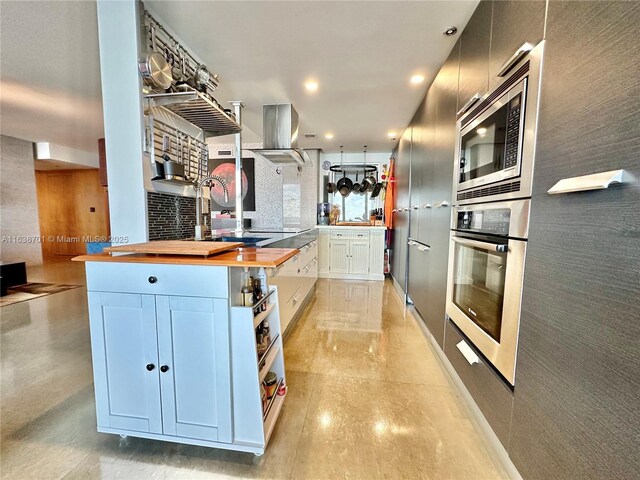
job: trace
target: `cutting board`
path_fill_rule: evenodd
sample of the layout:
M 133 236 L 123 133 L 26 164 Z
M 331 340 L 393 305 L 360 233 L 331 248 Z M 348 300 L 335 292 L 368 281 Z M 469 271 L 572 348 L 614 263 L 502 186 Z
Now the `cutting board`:
M 115 253 L 133 253 L 154 254 L 181 255 L 202 256 L 206 257 L 244 246 L 243 242 L 224 242 L 171 240 L 165 241 L 160 240 L 143 243 L 131 244 L 115 246 L 104 248 L 104 252 Z

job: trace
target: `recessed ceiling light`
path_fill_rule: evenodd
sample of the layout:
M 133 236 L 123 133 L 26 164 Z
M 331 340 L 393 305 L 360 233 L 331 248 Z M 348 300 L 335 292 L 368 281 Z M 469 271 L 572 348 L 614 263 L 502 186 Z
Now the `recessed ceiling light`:
M 487 128 L 483 127 L 479 127 L 476 132 L 479 134 L 477 135 L 484 136 L 487 132 Z
M 334 134 L 330 133 L 327 133 L 324 135 L 326 139 L 330 140 L 334 138 Z
M 394 131 L 389 131 L 387 134 L 389 138 L 393 138 L 397 137 L 397 133 Z
M 413 84 L 418 84 L 422 83 L 425 79 L 424 75 L 418 74 L 416 74 L 411 77 L 410 82 Z
M 453 26 L 449 27 L 442 33 L 447 36 L 452 36 L 456 34 L 458 30 L 457 27 Z
M 308 81 L 304 83 L 305 87 L 308 91 L 313 92 L 317 91 L 319 84 L 315 81 Z

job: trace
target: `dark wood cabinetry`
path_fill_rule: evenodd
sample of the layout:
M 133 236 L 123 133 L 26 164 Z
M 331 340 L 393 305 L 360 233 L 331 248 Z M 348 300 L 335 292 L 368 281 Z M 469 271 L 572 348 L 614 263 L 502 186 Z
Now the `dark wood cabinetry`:
M 640 49 L 640 4 L 636 2 L 553 2 L 549 3 L 538 138 L 522 311 L 511 439 L 509 454 L 525 479 L 596 478 L 637 478 L 640 467 L 638 440 L 640 436 L 640 411 L 637 407 L 640 388 L 640 316 L 636 305 L 640 296 L 640 187 L 638 183 L 596 191 L 549 196 L 546 190 L 563 178 L 624 168 L 640 179 Z
M 449 319 L 446 323 L 446 344 L 442 347 L 448 359 L 483 414 L 499 439 L 504 446 L 508 446 L 513 398 L 513 393 L 501 378 L 496 374 L 492 368 L 454 325 Z M 479 357 L 479 362 L 471 365 L 465 358 L 456 345 L 462 341 L 466 342 Z
M 484 95 L 489 87 L 489 66 L 491 34 L 493 1 L 487 0 L 482 0 L 475 11 L 461 35 L 460 40 L 461 47 L 460 52 L 460 65 L 459 80 L 458 103 L 460 109 L 476 94 Z
M 407 243 L 409 231 L 410 182 L 412 139 L 412 128 L 407 128 L 403 134 L 394 155 L 395 159 L 394 176 L 396 180 L 395 189 L 395 210 L 393 221 L 391 271 L 393 277 L 404 292 L 406 292 Z
M 525 43 L 537 44 L 543 39 L 546 5 L 546 0 L 511 0 L 509 1 L 494 1 L 493 6 L 489 68 L 489 89 L 493 88 L 503 80 L 497 75 L 504 63 Z

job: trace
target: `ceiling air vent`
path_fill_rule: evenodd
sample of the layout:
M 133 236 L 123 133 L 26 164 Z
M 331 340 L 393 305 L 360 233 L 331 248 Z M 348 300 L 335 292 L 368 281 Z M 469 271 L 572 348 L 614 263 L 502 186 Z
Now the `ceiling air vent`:
M 305 138 L 310 139 L 317 138 L 317 134 L 313 133 L 305 133 L 304 136 Z
M 218 150 L 217 153 L 218 156 L 230 156 L 232 155 L 232 151 L 230 150 Z

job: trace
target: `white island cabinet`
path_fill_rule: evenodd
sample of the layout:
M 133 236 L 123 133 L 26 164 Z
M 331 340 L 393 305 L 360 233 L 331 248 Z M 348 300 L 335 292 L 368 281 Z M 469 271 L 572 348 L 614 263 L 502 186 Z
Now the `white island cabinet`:
M 239 306 L 243 267 L 268 282 L 265 269 L 276 268 L 299 251 L 291 249 L 242 250 L 209 258 L 89 255 L 77 258 L 86 262 L 87 282 L 98 431 L 102 432 L 250 452 L 261 455 L 265 449 L 286 396 L 275 394 L 263 405 L 260 386 L 269 371 L 276 373 L 278 387 L 286 384 L 277 287 L 264 285 L 264 309 L 255 315 L 253 307 Z M 266 350 L 259 353 L 255 329 L 269 322 L 271 339 Z M 259 255 L 270 255 L 270 261 L 256 261 Z M 232 264 L 224 266 L 224 257 Z
M 319 234 L 319 262 L 318 277 L 323 278 L 353 279 L 364 280 L 384 280 L 385 227 L 361 226 L 318 226 Z

